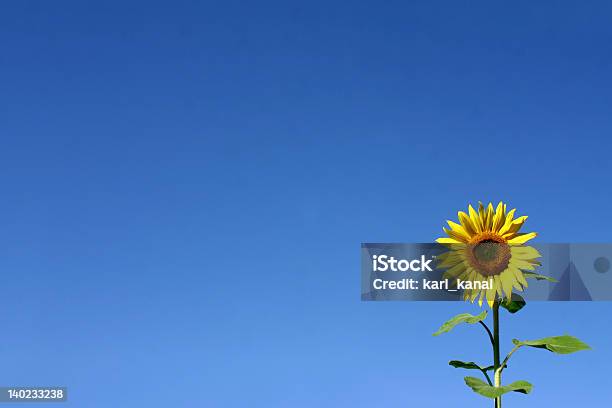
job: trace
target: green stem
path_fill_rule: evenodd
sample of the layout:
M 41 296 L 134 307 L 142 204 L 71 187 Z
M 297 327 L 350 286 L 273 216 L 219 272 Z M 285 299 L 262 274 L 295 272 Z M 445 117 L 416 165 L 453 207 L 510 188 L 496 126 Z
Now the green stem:
M 507 365 L 507 363 L 512 355 L 523 345 L 520 344 L 518 345 L 516 345 L 508 354 L 501 365 L 498 369 L 500 375 L 503 370 Z
M 498 300 L 495 300 L 493 307 L 493 319 L 494 323 L 493 334 L 494 367 L 494 386 L 497 387 L 501 386 L 500 354 L 499 322 L 499 310 L 500 304 Z M 496 398 L 495 399 L 495 408 L 501 408 L 501 396 Z
M 490 341 L 492 345 L 494 344 L 494 340 L 493 335 L 491 331 L 487 325 L 482 321 L 479 321 L 479 322 L 483 327 L 486 331 L 489 337 Z
M 486 370 L 481 370 L 481 371 L 484 375 L 487 381 L 490 386 L 493 386 L 493 383 L 490 378 Z

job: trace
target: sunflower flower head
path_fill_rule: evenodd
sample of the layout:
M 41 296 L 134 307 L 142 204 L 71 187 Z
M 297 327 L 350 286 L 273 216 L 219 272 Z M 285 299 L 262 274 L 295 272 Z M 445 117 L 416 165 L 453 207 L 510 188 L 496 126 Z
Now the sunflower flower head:
M 467 213 L 458 211 L 458 222 L 447 221 L 449 228 L 442 228 L 447 236 L 439 238 L 435 241 L 446 246 L 450 249 L 438 257 L 438 266 L 446 270 L 445 277 L 457 280 L 476 282 L 492 282 L 491 287 L 482 288 L 475 284 L 473 288 L 464 290 L 464 299 L 474 302 L 478 297 L 480 306 L 484 300 L 491 306 L 496 299 L 511 298 L 513 290 L 521 291 L 528 286 L 523 271 L 532 271 L 540 264 L 537 260 L 540 256 L 537 250 L 523 244 L 537 236 L 535 232 L 524 233 L 520 231 L 528 216 L 515 217 L 515 208 L 507 212 L 506 203 L 500 202 L 495 209 L 491 202 L 486 206 L 479 202 L 478 212 L 469 204 Z

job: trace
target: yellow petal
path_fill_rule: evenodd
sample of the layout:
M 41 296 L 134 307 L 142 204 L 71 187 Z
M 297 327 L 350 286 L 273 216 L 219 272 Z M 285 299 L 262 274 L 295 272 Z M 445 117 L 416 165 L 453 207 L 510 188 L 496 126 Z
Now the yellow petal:
M 464 237 L 466 242 L 469 241 L 470 235 L 464 228 L 463 226 L 452 221 L 448 220 L 447 221 L 448 225 L 450 226 L 452 230 Z
M 451 250 L 441 254 L 437 256 L 437 265 L 441 267 L 446 267 L 451 266 L 464 261 L 463 251 L 457 251 Z
M 509 244 L 523 244 L 528 241 L 536 237 L 538 233 L 532 232 L 530 233 L 520 234 L 516 236 L 508 241 Z
M 494 232 L 498 231 L 501 227 L 504 220 L 505 220 L 504 207 L 503 203 L 500 201 L 496 209 L 493 221 L 492 231 Z
M 519 269 L 515 268 L 511 268 L 512 271 L 516 279 L 523 287 L 527 287 L 529 285 L 528 284 L 523 274 Z
M 475 226 L 476 232 L 481 232 L 482 228 L 478 214 L 471 205 L 469 205 L 468 210 L 470 219 L 473 225 Z
M 494 211 L 492 203 L 489 203 L 487 207 L 486 213 L 485 228 L 488 232 L 492 230 L 493 222 Z
M 437 239 L 436 240 L 437 243 L 446 244 L 458 244 L 461 242 L 452 238 L 442 237 Z
M 460 263 L 445 271 L 447 272 L 444 273 L 453 278 L 460 278 L 460 276 L 466 272 L 466 265 L 462 263 Z
M 466 242 L 470 239 L 469 238 L 462 234 L 450 229 L 443 228 L 443 229 L 449 237 L 450 237 L 460 242 L 461 242 L 468 243 Z
M 505 233 L 501 233 L 504 238 L 510 238 L 514 236 L 522 227 L 527 218 L 527 216 L 521 216 L 512 222 Z
M 470 218 L 465 212 L 459 211 L 458 214 L 458 218 L 461 224 L 464 228 L 467 233 L 471 236 L 476 234 L 476 228 L 472 222 Z
M 512 258 L 517 258 L 528 261 L 531 261 L 541 257 L 541 255 L 534 247 L 528 246 L 522 246 L 511 246 L 510 251 L 511 249 L 511 254 Z
M 505 296 L 510 299 L 512 294 L 512 290 L 514 281 L 515 281 L 514 274 L 506 269 L 500 276 L 501 285 Z
M 514 214 L 516 210 L 517 209 L 512 209 L 511 211 L 507 213 L 506 217 L 502 226 L 499 231 L 500 234 L 504 234 L 510 227 L 512 225 Z
M 481 223 L 482 231 L 485 231 L 486 230 L 486 226 L 485 222 L 486 218 L 485 208 L 483 204 L 479 201 L 478 209 L 478 213 L 479 217 Z
M 515 260 L 513 257 L 510 261 L 510 265 L 516 268 L 523 270 L 527 270 L 532 271 L 536 269 L 536 265 L 526 260 L 516 258 Z

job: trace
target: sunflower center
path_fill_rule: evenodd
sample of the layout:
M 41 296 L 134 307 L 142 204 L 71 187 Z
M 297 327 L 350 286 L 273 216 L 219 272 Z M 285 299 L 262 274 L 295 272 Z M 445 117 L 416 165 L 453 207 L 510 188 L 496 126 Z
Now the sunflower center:
M 498 275 L 504 271 L 508 266 L 511 254 L 509 245 L 502 239 L 498 237 L 483 237 L 482 239 L 468 246 L 468 258 L 472 267 L 483 276 L 491 276 Z

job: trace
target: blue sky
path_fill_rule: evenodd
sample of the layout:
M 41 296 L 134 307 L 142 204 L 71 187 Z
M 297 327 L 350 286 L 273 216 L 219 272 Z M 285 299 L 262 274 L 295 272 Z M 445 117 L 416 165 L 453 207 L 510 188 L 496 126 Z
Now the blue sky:
M 471 202 L 503 199 L 530 216 L 527 227 L 540 233 L 539 242 L 609 242 L 612 110 L 611 6 L 606 2 L 386 2 L 101 2 L 97 4 L 58 1 L 6 3 L 0 15 L 1 53 L 0 148 L 0 267 L 3 271 L 0 385 L 68 385 L 71 407 L 427 407 L 489 404 L 464 386 L 461 371 L 446 366 L 448 359 L 483 360 L 489 356 L 484 335 L 471 326 L 437 339 L 430 335 L 450 315 L 479 309 L 465 303 L 360 303 L 359 247 L 361 242 L 428 242 L 439 236 L 443 222 Z M 536 385 L 532 396 L 509 395 L 507 405 L 528 407 L 600 404 L 611 401 L 609 303 L 532 303 L 523 313 L 503 321 L 502 335 L 508 345 L 512 337 L 533 338 L 570 332 L 592 345 L 595 351 L 560 357 L 537 350 L 522 350 L 507 371 L 507 380 L 526 379 Z

